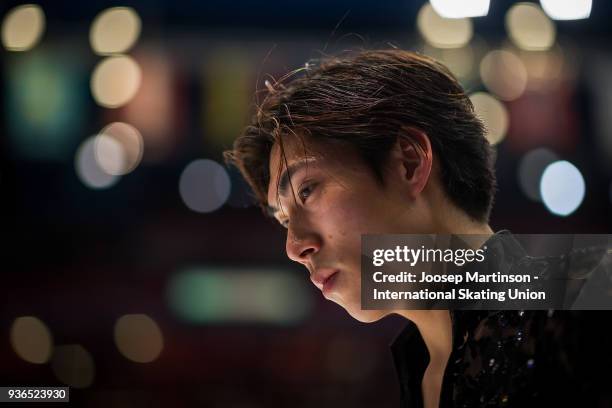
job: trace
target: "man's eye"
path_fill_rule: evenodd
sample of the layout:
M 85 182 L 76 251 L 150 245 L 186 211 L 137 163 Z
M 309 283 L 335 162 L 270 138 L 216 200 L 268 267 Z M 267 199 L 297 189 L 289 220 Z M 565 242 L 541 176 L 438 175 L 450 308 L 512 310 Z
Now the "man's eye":
M 298 190 L 297 194 L 299 198 L 302 202 L 303 204 L 309 198 L 313 191 L 315 187 L 314 183 L 310 184 L 305 185 Z M 282 219 L 278 221 L 283 227 L 288 229 L 289 224 L 289 220 L 287 217 L 286 219 Z
M 305 185 L 298 193 L 298 195 L 302 202 L 305 202 L 307 198 L 311 195 L 314 188 L 314 186 L 312 185 Z

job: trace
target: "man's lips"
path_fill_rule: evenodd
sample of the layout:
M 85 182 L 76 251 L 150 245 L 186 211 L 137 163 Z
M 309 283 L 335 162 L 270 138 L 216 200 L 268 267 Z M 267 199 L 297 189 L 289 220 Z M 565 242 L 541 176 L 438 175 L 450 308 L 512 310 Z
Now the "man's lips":
M 315 286 L 321 290 L 324 294 L 330 290 L 332 286 L 339 271 L 335 269 L 322 269 L 320 270 L 316 270 L 311 276 L 311 280 Z

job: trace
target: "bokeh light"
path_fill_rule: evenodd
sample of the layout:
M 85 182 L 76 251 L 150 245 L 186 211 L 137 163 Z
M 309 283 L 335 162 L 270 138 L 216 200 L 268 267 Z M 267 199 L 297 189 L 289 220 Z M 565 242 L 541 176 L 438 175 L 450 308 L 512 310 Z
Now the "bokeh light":
M 585 182 L 583 177 L 579 170 L 570 162 L 561 160 L 552 163 L 545 169 L 540 182 L 540 189 L 543 202 L 550 212 L 557 215 L 564 216 L 570 215 L 579 207 L 583 200 L 585 195 Z
M 490 144 L 495 145 L 502 141 L 506 135 L 509 123 L 509 115 L 504 104 L 488 93 L 481 92 L 470 95 L 476 114 L 482 119 L 487 129 L 486 136 Z
M 94 189 L 102 189 L 110 187 L 116 183 L 120 178 L 117 176 L 106 173 L 99 165 L 96 157 L 95 146 L 95 137 L 90 137 L 81 143 L 75 155 L 75 169 L 78 176 L 82 183 L 88 187 Z M 122 149 L 116 145 L 115 148 Z
M 206 142 L 222 148 L 233 142 L 235 135 L 239 134 L 242 130 L 241 126 L 249 115 L 249 108 L 251 101 L 251 85 L 255 80 L 251 75 L 249 68 L 249 62 L 245 53 L 238 50 L 225 50 L 215 52 L 204 65 L 204 79 L 203 83 L 206 102 L 203 107 L 202 121 Z
M 203 159 L 198 159 L 188 164 L 181 174 L 179 182 L 179 192 L 182 199 L 186 206 L 194 211 L 205 213 L 214 211 L 222 206 L 228 199 L 231 189 L 231 185 L 229 176 L 225 168 L 213 160 Z
M 592 7 L 592 0 L 540 0 L 541 6 L 548 16 L 556 20 L 570 20 L 585 19 L 590 16 Z
M 459 78 L 470 78 L 474 72 L 475 60 L 475 54 L 473 48 L 468 45 L 464 47 L 451 49 L 441 49 L 441 59 L 448 68 Z
M 126 168 L 126 153 L 121 143 L 112 137 L 102 133 L 97 135 L 94 140 L 94 152 L 98 166 L 106 173 L 112 175 L 118 175 L 123 174 L 123 169 Z
M 128 314 L 119 318 L 115 324 L 114 329 L 114 338 L 117 348 L 124 357 L 135 362 L 146 363 L 156 360 L 160 354 L 163 348 L 163 338 L 161 330 L 155 321 L 145 314 Z
M 289 324 L 299 322 L 309 315 L 312 305 L 307 289 L 306 280 L 289 271 L 259 270 L 238 270 L 226 268 L 194 268 L 176 274 L 168 284 L 167 293 L 169 305 L 176 315 L 183 320 L 195 323 L 212 323 L 255 322 L 273 324 Z
M 6 69 L 5 94 L 5 116 L 6 133 L 2 135 L 9 140 L 12 148 L 22 156 L 29 159 L 66 161 L 71 159 L 83 127 L 88 121 L 87 113 L 89 99 L 81 86 L 75 86 L 75 82 L 80 82 L 87 74 L 79 58 L 68 52 L 39 47 L 35 50 L 14 58 L 7 59 L 3 65 Z
M 471 79 L 477 75 L 476 68 L 476 57 L 474 47 L 467 45 L 461 48 L 443 49 L 424 44 L 423 49 L 423 53 L 438 60 L 448 67 L 451 72 L 458 78 L 462 80 L 467 80 Z
M 56 377 L 63 383 L 76 388 L 85 388 L 92 385 L 95 375 L 95 369 L 93 357 L 84 347 L 78 344 L 71 344 L 69 345 L 63 345 L 55 347 L 51 363 L 52 369 Z
M 555 25 L 542 10 L 538 5 L 531 3 L 518 3 L 511 7 L 507 13 L 505 21 L 508 34 L 510 38 L 517 47 L 527 50 L 546 50 L 552 47 L 555 42 L 556 34 Z
M 7 50 L 14 51 L 26 51 L 34 47 L 39 41 L 45 29 L 45 15 L 41 7 L 35 4 L 25 4 L 16 7 L 8 12 L 2 22 L 2 44 Z
M 99 166 L 106 173 L 112 175 L 124 175 L 130 172 L 136 168 L 142 159 L 144 147 L 143 139 L 139 131 L 131 125 L 121 122 L 114 122 L 105 127 L 95 138 L 94 150 L 96 159 Z
M 541 91 L 545 91 L 553 89 L 558 86 L 564 75 L 564 71 L 566 63 L 562 49 L 558 45 L 546 51 L 521 51 L 519 55 L 524 64 L 528 74 L 528 78 L 527 89 Z
M 92 94 L 96 102 L 103 107 L 112 108 L 120 107 L 128 103 L 136 94 L 140 87 L 141 81 L 141 70 L 137 62 L 129 56 L 113 56 L 103 59 L 96 67 L 92 75 L 91 84 L 91 88 Z
M 103 11 L 97 16 L 92 24 L 90 32 L 90 44 L 95 53 L 102 55 L 127 52 L 135 43 L 140 35 L 141 27 L 141 22 L 140 18 L 133 8 L 125 7 L 113 7 Z
M 533 201 L 541 202 L 542 198 L 540 192 L 540 180 L 545 169 L 552 163 L 558 160 L 558 156 L 553 152 L 546 148 L 537 148 L 526 153 L 521 160 L 518 169 L 518 180 L 521 189 L 526 196 Z
M 139 63 L 143 68 L 141 85 L 139 90 L 129 104 L 121 109 L 122 119 L 129 123 L 139 130 L 146 146 L 146 154 L 142 159 L 148 162 L 160 163 L 172 156 L 175 152 L 176 146 L 180 144 L 186 133 L 181 127 L 185 125 L 183 119 L 189 110 L 181 96 L 183 92 L 180 80 L 176 78 L 176 67 L 173 63 L 173 58 L 158 49 L 150 48 L 141 49 L 136 57 Z
M 431 5 L 438 14 L 445 18 L 458 18 L 473 17 L 486 16 L 488 12 L 490 0 L 465 0 L 461 1 L 451 0 L 430 0 Z
M 480 66 L 480 73 L 482 81 L 487 88 L 502 100 L 510 101 L 516 99 L 522 95 L 526 88 L 528 78 L 526 69 L 520 58 L 510 51 L 504 50 L 492 50 L 482 60 Z
M 458 48 L 467 45 L 473 36 L 473 28 L 471 20 L 467 18 L 451 19 L 440 16 L 433 8 L 430 3 L 425 3 L 420 10 L 417 17 L 417 26 L 422 36 L 426 42 L 435 47 L 442 48 Z
M 22 359 L 31 363 L 42 364 L 47 362 L 51 356 L 53 345 L 52 335 L 46 325 L 38 318 L 31 316 L 24 316 L 15 319 L 10 328 L 10 338 L 11 344 L 16 354 Z

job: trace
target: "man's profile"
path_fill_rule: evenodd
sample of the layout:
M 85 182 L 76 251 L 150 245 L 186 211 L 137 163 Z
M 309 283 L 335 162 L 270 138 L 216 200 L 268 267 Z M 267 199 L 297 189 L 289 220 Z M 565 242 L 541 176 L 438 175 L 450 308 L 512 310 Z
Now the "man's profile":
M 502 243 L 508 254 L 517 254 L 511 235 L 504 231 L 494 234 L 488 223 L 495 192 L 494 153 L 485 136 L 486 131 L 463 88 L 447 68 L 430 58 L 407 51 L 393 50 L 364 51 L 344 57 L 328 58 L 314 67 L 307 64 L 295 77 L 268 84 L 268 92 L 251 122 L 225 157 L 242 172 L 263 208 L 287 229 L 286 251 L 289 258 L 305 266 L 312 281 L 327 299 L 334 301 L 360 322 L 374 322 L 391 313 L 401 314 L 412 323 L 412 330 L 401 335 L 394 347 L 404 406 L 495 406 L 499 405 L 526 406 L 533 402 L 534 383 L 530 371 L 522 368 L 528 360 L 524 347 L 519 343 L 493 350 L 481 347 L 473 331 L 484 322 L 501 327 L 499 319 L 508 319 L 507 314 L 465 314 L 444 310 L 362 310 L 360 301 L 361 277 L 360 270 L 361 234 L 474 234 Z M 531 324 L 535 315 L 519 314 L 509 325 L 515 335 Z M 473 338 L 470 353 L 480 353 L 478 362 L 468 361 L 466 343 Z M 525 384 L 520 388 L 505 370 L 514 370 Z M 500 341 L 503 335 L 493 327 L 488 340 Z M 485 367 L 481 376 L 467 371 L 466 363 L 471 369 Z

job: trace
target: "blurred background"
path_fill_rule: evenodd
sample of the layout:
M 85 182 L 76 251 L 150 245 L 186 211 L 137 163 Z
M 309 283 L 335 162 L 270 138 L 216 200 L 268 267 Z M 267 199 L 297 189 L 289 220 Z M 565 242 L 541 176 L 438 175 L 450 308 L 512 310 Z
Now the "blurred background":
M 0 4 L 1 40 L 0 59 L 0 170 L 2 245 L 0 265 L 0 385 L 70 385 L 72 402 L 91 407 L 265 407 L 398 406 L 399 390 L 388 346 L 405 323 L 392 317 L 368 326 L 355 321 L 339 307 L 325 300 L 307 278 L 307 271 L 285 259 L 284 230 L 254 207 L 248 189 L 236 170 L 223 165 L 221 152 L 229 147 L 250 116 L 255 90 L 264 88 L 264 81 L 344 50 L 397 47 L 425 53 L 446 63 L 466 87 L 496 146 L 499 189 L 490 224 L 494 230 L 507 229 L 517 233 L 610 233 L 612 229 L 612 51 L 611 2 L 579 0 L 520 2 L 501 0 L 443 1 L 335 1 L 281 2 L 162 0 L 76 2 L 51 0 L 31 4 L 3 0 Z

